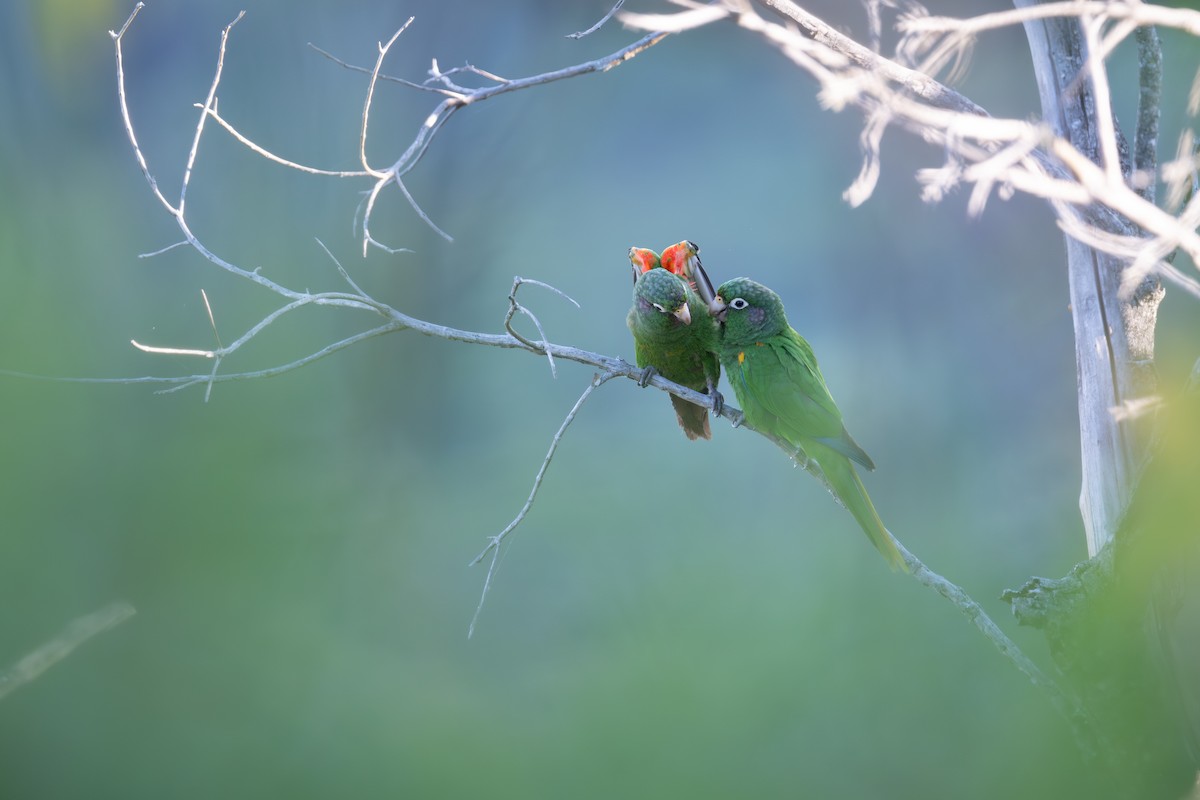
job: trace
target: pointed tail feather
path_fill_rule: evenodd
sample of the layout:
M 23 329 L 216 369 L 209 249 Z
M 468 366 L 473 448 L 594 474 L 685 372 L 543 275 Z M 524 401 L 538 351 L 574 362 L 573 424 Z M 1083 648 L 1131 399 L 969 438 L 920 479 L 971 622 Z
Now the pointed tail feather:
M 699 406 L 675 396 L 671 394 L 670 399 L 675 410 L 679 424 L 690 441 L 698 438 L 711 439 L 711 431 L 707 408 Z
M 828 483 L 841 502 L 854 517 L 876 548 L 887 560 L 893 571 L 909 572 L 907 565 L 892 536 L 881 521 L 857 472 L 849 460 L 840 454 L 821 445 L 805 447 L 819 463 Z

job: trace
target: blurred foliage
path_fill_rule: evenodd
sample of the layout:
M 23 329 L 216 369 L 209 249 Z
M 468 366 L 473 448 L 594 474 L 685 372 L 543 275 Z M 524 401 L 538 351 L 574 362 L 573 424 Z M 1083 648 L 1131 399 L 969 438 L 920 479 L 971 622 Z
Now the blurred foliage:
M 553 381 L 542 359 L 400 334 L 372 341 L 281 378 L 162 395 L 146 388 L 0 379 L 6 422 L 0 429 L 0 667 L 16 662 L 76 617 L 121 598 L 139 611 L 0 704 L 0 797 L 948 797 L 1075 796 L 1096 790 L 1051 708 L 948 604 L 886 569 L 851 519 L 767 442 L 716 423 L 713 442 L 687 443 L 660 395 L 617 380 L 596 392 L 561 447 L 532 514 L 512 540 L 473 641 L 464 636 L 485 573 L 465 564 L 520 506 L 554 429 L 592 373 L 568 364 Z M 390 191 L 375 214 L 374 235 L 415 253 L 361 257 L 352 222 L 363 184 L 298 175 L 262 161 L 210 125 L 188 197 L 192 229 L 220 255 L 296 288 L 339 288 L 341 279 L 311 237 L 320 236 L 368 292 L 422 318 L 479 330 L 499 330 L 514 273 L 551 282 L 583 303 L 581 312 L 548 294 L 525 296 L 554 339 L 629 358 L 627 247 L 696 239 L 715 281 L 747 273 L 781 292 L 793 323 L 813 344 L 851 430 L 880 466 L 865 480 L 888 526 L 933 567 L 964 585 L 1044 664 L 1040 636 L 1008 624 L 997 593 L 1034 573 L 1060 575 L 1081 557 L 1074 364 L 1060 234 L 1041 203 L 993 200 L 981 220 L 965 220 L 963 198 L 925 207 L 911 174 L 940 155 L 909 136 L 888 138 L 879 192 L 860 210 L 839 200 L 858 169 L 858 116 L 821 111 L 808 80 L 745 32 L 719 25 L 664 43 L 615 70 L 500 98 L 458 113 L 407 183 L 430 216 L 457 239 L 442 242 Z M 186 374 L 209 365 L 135 352 L 127 342 L 206 348 L 213 337 L 198 290 L 206 289 L 226 343 L 270 309 L 273 299 L 180 249 L 141 260 L 179 235 L 146 188 L 120 126 L 110 37 L 129 9 L 106 2 L 25 2 L 0 7 L 0 367 L 62 377 Z M 532 74 L 608 54 L 634 38 L 614 23 L 577 42 L 562 35 L 589 27 L 610 3 L 329 2 L 255 3 L 232 34 L 219 108 L 247 134 L 282 156 L 329 168 L 355 168 L 364 79 L 313 53 L 306 41 L 363 65 L 410 13 L 417 19 L 388 59 L 389 73 L 421 80 L 434 56 L 444 68 L 467 61 L 506 76 Z M 149 3 L 126 41 L 128 89 L 140 140 L 165 193 L 175 194 L 222 28 L 237 14 L 237 2 Z M 984 39 L 961 89 L 986 107 L 1023 117 L 1039 107 L 1019 30 Z M 310 310 L 273 327 L 224 368 L 253 369 L 296 357 L 370 323 L 348 312 Z M 395 158 L 434 104 L 429 95 L 381 86 L 367 148 L 378 164 Z M 1162 378 L 1178 384 L 1195 355 L 1196 303 L 1172 296 L 1163 307 Z M 1176 100 L 1187 92 L 1196 46 L 1172 39 Z M 857 6 L 813 7 L 850 30 L 863 26 Z M 699 503 L 680 490 L 709 487 Z

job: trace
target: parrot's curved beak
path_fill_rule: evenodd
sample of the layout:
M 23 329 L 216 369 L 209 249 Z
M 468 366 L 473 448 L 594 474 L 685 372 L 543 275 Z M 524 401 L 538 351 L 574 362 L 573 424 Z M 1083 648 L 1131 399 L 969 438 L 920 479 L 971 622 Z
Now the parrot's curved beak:
M 688 303 L 684 302 L 678 309 L 671 314 L 686 325 L 690 325 L 692 319 L 690 309 Z
M 715 295 L 709 304 L 709 313 L 720 323 L 724 323 L 727 311 L 727 305 L 719 295 Z

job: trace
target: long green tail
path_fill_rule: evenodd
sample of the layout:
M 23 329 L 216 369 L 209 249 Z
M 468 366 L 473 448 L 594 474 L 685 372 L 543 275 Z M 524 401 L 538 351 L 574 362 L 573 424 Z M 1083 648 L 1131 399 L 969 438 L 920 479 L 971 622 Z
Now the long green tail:
M 811 443 L 805 446 L 806 452 L 817 460 L 830 486 L 841 502 L 854 517 L 876 548 L 888 561 L 891 569 L 908 573 L 908 568 L 893 538 L 879 517 L 855 468 L 846 457 L 822 445 Z

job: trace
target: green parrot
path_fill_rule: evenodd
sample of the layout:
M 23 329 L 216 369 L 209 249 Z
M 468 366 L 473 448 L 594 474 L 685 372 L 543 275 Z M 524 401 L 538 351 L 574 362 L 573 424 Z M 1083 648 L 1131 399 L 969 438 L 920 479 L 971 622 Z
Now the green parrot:
M 635 338 L 636 365 L 645 369 L 640 383 L 645 386 L 655 373 L 689 388 L 713 395 L 718 409 L 721 402 L 715 388 L 719 379 L 720 365 L 715 353 L 717 328 L 706 303 L 689 287 L 687 282 L 661 266 L 658 256 L 651 250 L 631 247 L 629 254 L 635 280 L 632 307 L 627 317 L 627 324 Z M 712 438 L 707 408 L 690 403 L 672 395 L 671 400 L 681 427 L 689 439 Z M 697 279 L 708 280 L 697 267 Z
M 869 470 L 875 469 L 871 459 L 846 431 L 841 414 L 827 388 L 810 345 L 788 323 L 780 297 L 768 288 L 747 278 L 737 278 L 720 285 L 709 309 L 719 324 L 718 354 L 748 423 L 756 429 L 784 440 L 815 462 L 832 493 L 852 515 L 894 570 L 908 571 L 898 547 L 878 515 L 855 468 L 854 461 Z

